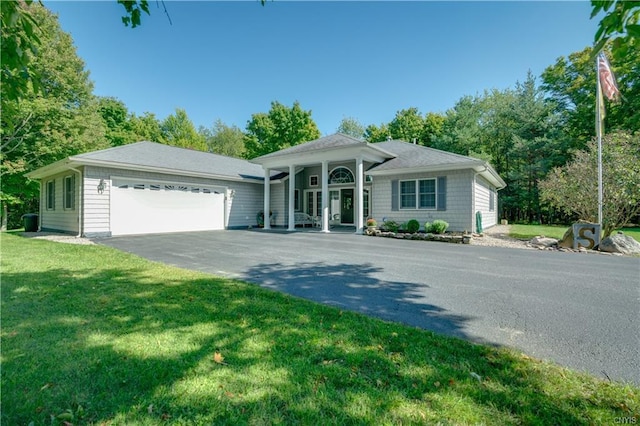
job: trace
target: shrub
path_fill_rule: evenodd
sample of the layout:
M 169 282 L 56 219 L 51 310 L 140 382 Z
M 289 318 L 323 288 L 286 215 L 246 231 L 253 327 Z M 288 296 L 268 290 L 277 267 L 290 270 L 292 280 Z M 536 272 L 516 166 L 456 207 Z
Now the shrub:
M 377 222 L 376 220 L 372 218 L 368 218 L 366 222 L 366 226 L 369 227 L 375 227 L 377 226 Z
M 415 233 L 419 231 L 420 225 L 418 221 L 414 219 L 412 219 L 408 221 L 406 225 L 406 230 L 410 233 Z
M 383 228 L 388 231 L 393 232 L 397 232 L 399 228 L 399 224 L 396 222 L 392 220 L 388 220 L 383 223 Z
M 448 223 L 442 220 L 434 220 L 433 224 L 429 222 L 425 223 L 425 231 L 429 233 L 441 234 L 445 232 L 449 225 Z

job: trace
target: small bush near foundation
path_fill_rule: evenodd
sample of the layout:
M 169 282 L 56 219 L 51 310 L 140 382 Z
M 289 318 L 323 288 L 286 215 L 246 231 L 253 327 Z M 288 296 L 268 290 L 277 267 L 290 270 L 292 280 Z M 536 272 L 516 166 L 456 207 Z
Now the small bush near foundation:
M 393 232 L 397 232 L 400 226 L 398 223 L 392 220 L 387 220 L 389 221 L 385 221 L 382 226 L 386 231 Z
M 410 233 L 415 233 L 419 231 L 420 225 L 418 221 L 414 219 L 407 221 L 406 230 Z
M 442 220 L 434 220 L 433 224 L 429 222 L 425 223 L 425 230 L 427 233 L 442 234 L 445 232 L 449 225 L 448 223 Z

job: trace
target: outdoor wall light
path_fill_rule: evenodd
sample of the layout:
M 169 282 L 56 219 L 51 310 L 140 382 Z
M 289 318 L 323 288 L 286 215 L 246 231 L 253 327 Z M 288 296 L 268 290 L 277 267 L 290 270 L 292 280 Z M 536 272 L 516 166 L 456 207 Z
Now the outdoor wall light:
M 98 185 L 97 186 L 97 190 L 99 194 L 102 194 L 104 192 L 105 188 L 105 183 L 104 179 L 100 179 L 100 181 Z

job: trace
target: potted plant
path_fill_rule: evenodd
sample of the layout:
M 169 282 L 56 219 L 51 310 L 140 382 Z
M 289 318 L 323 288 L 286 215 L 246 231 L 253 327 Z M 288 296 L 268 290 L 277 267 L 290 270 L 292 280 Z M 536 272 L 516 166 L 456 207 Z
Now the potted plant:
M 256 216 L 257 225 L 261 228 L 264 227 L 264 211 L 262 210 L 260 210 Z M 271 212 L 273 211 L 269 211 L 269 218 L 271 218 L 273 213 Z
M 377 222 L 376 220 L 372 218 L 368 218 L 366 222 L 366 225 L 368 229 L 373 230 L 377 227 Z

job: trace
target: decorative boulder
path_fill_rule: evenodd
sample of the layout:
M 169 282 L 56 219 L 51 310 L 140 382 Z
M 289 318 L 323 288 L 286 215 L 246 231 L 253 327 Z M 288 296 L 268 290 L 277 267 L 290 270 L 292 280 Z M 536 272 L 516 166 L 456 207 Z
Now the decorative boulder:
M 534 246 L 547 247 L 553 247 L 558 245 L 558 240 L 551 238 L 543 236 L 537 236 L 530 240 L 530 244 Z
M 564 234 L 562 238 L 558 243 L 559 248 L 560 247 L 567 248 L 573 248 L 574 236 L 573 232 L 573 228 L 571 225 Z
M 640 243 L 631 237 L 620 232 L 613 234 L 600 242 L 599 249 L 601 251 L 612 253 L 620 253 L 629 255 L 632 254 L 640 254 Z

